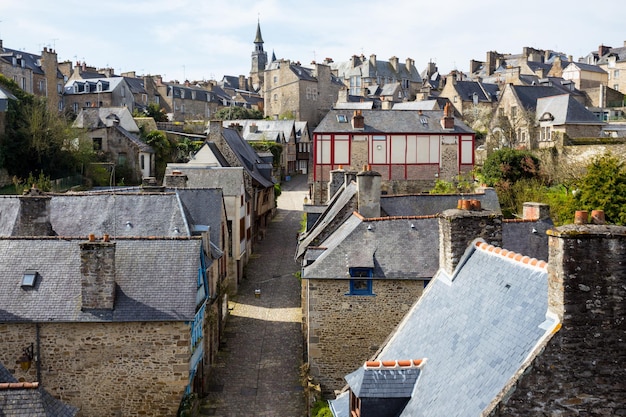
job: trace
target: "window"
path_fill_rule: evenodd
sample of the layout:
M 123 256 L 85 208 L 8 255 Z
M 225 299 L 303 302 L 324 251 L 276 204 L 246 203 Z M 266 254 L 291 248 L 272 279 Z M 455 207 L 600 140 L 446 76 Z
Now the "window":
M 277 80 L 277 76 L 274 76 L 273 78 L 273 82 L 275 83 L 279 82 Z
M 86 101 L 85 103 L 85 107 L 91 107 L 91 103 L 90 101 Z
M 361 93 L 361 77 L 359 76 L 351 76 L 350 79 L 350 87 L 349 94 L 354 95 L 360 95 Z
M 274 93 L 273 98 L 274 101 L 278 101 L 278 96 L 279 95 L 275 94 Z
M 145 155 L 142 154 L 140 157 L 140 165 L 142 170 L 146 169 L 145 168 Z
M 614 78 L 618 78 L 619 76 L 619 69 L 615 69 L 617 70 L 614 70 Z
M 348 121 L 346 115 L 342 114 L 337 114 L 337 121 L 340 123 L 347 123 Z
M 46 89 L 45 84 L 45 80 L 40 80 L 39 83 L 39 91 L 41 92 L 45 92 Z
M 517 114 L 517 108 L 516 106 L 512 106 L 511 109 L 511 118 L 516 118 Z
M 126 164 L 127 160 L 127 154 L 122 152 L 118 154 L 118 165 L 122 166 Z
M 26 271 L 25 271 L 22 278 L 21 285 L 22 288 L 27 287 L 31 288 L 35 286 L 37 279 L 38 275 L 37 271 L 28 270 Z
M 96 86 L 96 90 L 97 92 L 101 92 L 103 91 L 103 87 L 101 82 L 98 82 Z
M 406 89 L 409 88 L 409 79 L 402 79 L 401 84 L 402 82 L 402 87 Z
M 122 86 L 121 91 L 121 97 L 126 97 L 126 91 L 125 86 Z
M 26 90 L 26 79 L 24 76 L 21 81 L 22 81 L 21 86 L 22 84 L 22 90 Z
M 94 151 L 97 151 L 102 150 L 102 138 L 93 138 L 93 147 Z
M 63 85 L 60 83 L 58 83 L 57 86 L 57 93 L 61 94 L 63 90 Z
M 72 108 L 75 113 L 78 113 L 79 109 L 78 103 L 76 101 L 74 104 L 73 102 Z
M 350 276 L 353 277 L 350 281 L 350 286 L 348 295 L 373 295 L 373 282 L 371 278 L 373 275 L 373 268 L 352 267 L 354 268 L 350 268 Z

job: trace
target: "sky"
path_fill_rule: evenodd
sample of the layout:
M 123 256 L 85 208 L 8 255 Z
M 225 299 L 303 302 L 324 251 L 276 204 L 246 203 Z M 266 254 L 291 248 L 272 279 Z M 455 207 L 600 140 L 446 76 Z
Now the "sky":
M 479 0 L 447 0 L 440 3 L 417 0 L 324 0 L 308 1 L 286 0 L 111 0 L 104 2 L 89 2 L 74 0 L 0 0 L 0 36 L 4 47 L 40 55 L 45 46 L 57 51 L 58 61 L 80 61 L 97 68 L 113 68 L 116 73 L 135 71 L 137 75 L 161 75 L 165 81 L 221 80 L 225 76 L 249 75 L 257 23 L 260 22 L 265 51 L 271 60 L 271 55 L 307 66 L 312 62 L 331 58 L 336 62 L 348 61 L 352 55 L 376 55 L 377 59 L 387 61 L 395 55 L 402 62 L 411 57 L 420 72 L 432 61 L 443 75 L 453 70 L 468 71 L 470 59 L 484 61 L 488 50 L 519 55 L 524 47 L 556 50 L 577 59 L 597 49 L 600 44 L 616 47 L 624 46 L 626 35 L 620 3 L 613 0 L 571 0 L 567 2 L 544 0 L 507 1 Z

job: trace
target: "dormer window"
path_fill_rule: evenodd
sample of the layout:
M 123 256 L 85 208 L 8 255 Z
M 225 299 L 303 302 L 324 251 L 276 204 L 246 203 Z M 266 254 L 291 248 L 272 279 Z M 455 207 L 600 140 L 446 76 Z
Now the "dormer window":
M 80 89 L 80 87 L 78 83 L 75 83 L 73 86 L 73 92 L 75 93 L 79 93 Z
M 21 283 L 21 287 L 24 289 L 31 288 L 35 287 L 39 275 L 37 271 L 32 270 L 28 270 L 26 271 L 25 271 L 22 277 Z
M 103 91 L 103 87 L 101 82 L 98 82 L 96 86 L 96 88 L 97 92 L 101 92 Z

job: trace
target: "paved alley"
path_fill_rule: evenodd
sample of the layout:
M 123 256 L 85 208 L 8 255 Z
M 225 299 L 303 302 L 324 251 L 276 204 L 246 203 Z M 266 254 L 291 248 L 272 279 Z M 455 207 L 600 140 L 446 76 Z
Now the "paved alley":
M 306 416 L 305 400 L 301 377 L 301 369 L 303 352 L 301 327 L 300 282 L 295 275 L 299 268 L 293 259 L 297 233 L 300 227 L 304 197 L 308 195 L 306 175 L 299 175 L 282 184 L 282 193 L 278 200 L 278 209 L 264 240 L 256 245 L 255 251 L 246 269 L 246 277 L 240 286 L 238 294 L 229 304 L 230 314 L 228 318 L 216 366 L 213 370 L 208 395 L 202 402 L 199 416 L 240 417 L 297 417 Z M 255 296 L 255 290 L 260 290 L 260 297 Z

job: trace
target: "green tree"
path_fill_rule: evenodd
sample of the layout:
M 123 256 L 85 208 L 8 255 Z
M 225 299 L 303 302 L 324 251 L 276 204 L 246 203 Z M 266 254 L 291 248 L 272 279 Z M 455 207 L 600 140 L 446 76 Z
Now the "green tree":
M 133 116 L 137 117 L 138 116 L 144 116 L 151 117 L 157 122 L 167 122 L 168 118 L 165 110 L 155 103 L 150 103 L 143 112 L 140 113 L 139 111 L 135 110 Z
M 622 160 L 610 154 L 606 154 L 595 159 L 587 167 L 587 172 L 576 184 L 577 189 L 574 195 L 574 204 L 578 210 L 593 210 L 600 209 L 604 211 L 607 222 L 620 225 L 626 225 L 626 167 Z
M 243 107 L 237 106 L 231 106 L 229 107 L 225 107 L 219 110 L 214 114 L 214 118 L 221 120 L 229 120 L 252 119 L 263 119 L 263 114 L 260 110 L 248 109 Z
M 15 96 L 18 100 L 9 100 L 5 121 L 5 132 L 0 137 L 0 166 L 6 169 L 10 175 L 20 178 L 26 178 L 32 173 L 38 174 L 44 172 L 48 177 L 55 178 L 68 176 L 81 171 L 86 159 L 92 158 L 93 154 L 85 153 L 85 149 L 81 144 L 81 132 L 71 127 L 71 120 L 62 114 L 48 112 L 44 99 L 36 97 L 21 90 L 16 83 L 0 74 L 0 83 Z
M 479 176 L 484 183 L 489 186 L 494 186 L 501 182 L 507 181 L 513 183 L 523 179 L 535 178 L 540 176 L 540 162 L 538 158 L 528 151 L 518 150 L 509 148 L 505 148 L 493 152 L 488 156 L 479 172 Z

